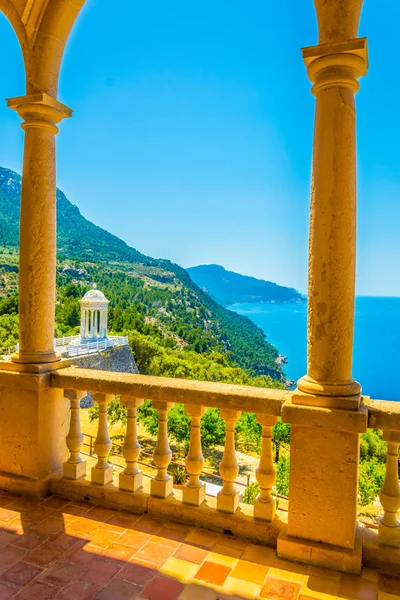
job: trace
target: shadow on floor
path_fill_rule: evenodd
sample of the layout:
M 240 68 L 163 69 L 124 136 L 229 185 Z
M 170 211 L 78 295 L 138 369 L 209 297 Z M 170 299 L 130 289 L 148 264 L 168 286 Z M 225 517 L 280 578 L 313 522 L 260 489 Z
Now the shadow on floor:
M 361 576 L 342 575 L 335 572 L 280 560 L 273 549 L 254 544 L 226 535 L 215 533 L 181 524 L 101 507 L 84 502 L 72 502 L 56 495 L 40 500 L 29 499 L 0 492 L 0 600 L 11 598 L 22 600 L 129 600 L 242 600 L 246 598 L 269 598 L 273 600 L 295 600 L 341 598 L 353 600 L 396 600 L 400 595 L 400 578 L 365 568 Z

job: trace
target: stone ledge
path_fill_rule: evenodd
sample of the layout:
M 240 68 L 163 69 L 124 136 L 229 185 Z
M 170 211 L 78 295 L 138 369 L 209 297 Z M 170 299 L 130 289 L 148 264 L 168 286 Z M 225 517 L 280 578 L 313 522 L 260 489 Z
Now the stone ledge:
M 141 490 L 132 493 L 120 490 L 118 486 L 118 472 L 114 472 L 114 477 L 113 481 L 104 486 L 100 485 L 92 484 L 90 480 L 85 477 L 78 480 L 71 480 L 62 477 L 62 474 L 52 477 L 50 481 L 50 491 L 55 494 L 61 495 L 72 500 L 86 501 L 104 506 L 141 514 L 147 512 L 147 506 L 149 495 L 145 492 Z
M 286 514 L 282 513 L 271 523 L 253 518 L 253 505 L 241 504 L 234 514 L 216 510 L 217 503 L 216 498 L 206 495 L 206 500 L 199 506 L 185 504 L 181 502 L 182 492 L 174 489 L 174 494 L 168 498 L 162 499 L 150 497 L 148 503 L 148 513 L 155 517 L 164 517 L 197 527 L 201 527 L 222 533 L 232 533 L 235 537 L 244 538 L 256 542 L 260 542 L 275 548 L 279 534 L 286 526 L 285 518 Z
M 328 408 L 295 404 L 289 399 L 284 404 L 282 408 L 282 418 L 283 422 L 302 426 L 323 428 L 338 431 L 342 431 L 354 433 L 366 433 L 368 426 L 368 409 L 362 404 L 358 411 L 350 410 Z
M 352 574 L 358 574 L 361 572 L 362 560 L 362 544 L 363 530 L 358 527 L 356 534 L 355 549 L 348 549 L 339 547 L 320 542 L 314 542 L 309 540 L 288 536 L 287 531 L 283 530 L 279 535 L 277 543 L 277 552 L 279 557 L 288 560 Z
M 218 532 L 230 532 L 237 537 L 247 539 L 253 542 L 260 542 L 272 547 L 276 547 L 278 535 L 287 525 L 287 513 L 281 511 L 272 523 L 253 518 L 253 505 L 240 504 L 238 510 L 233 514 L 216 511 L 217 499 L 211 496 L 207 496 L 204 502 L 199 506 L 182 503 L 182 490 L 174 488 L 172 494 L 167 498 L 158 498 L 150 496 L 150 488 L 151 478 L 143 476 L 143 488 L 132 493 L 118 489 L 119 467 L 114 469 L 113 482 L 104 486 L 92 484 L 88 475 L 78 480 L 70 480 L 63 477 L 61 471 L 53 476 L 49 483 L 49 489 L 51 493 L 58 494 L 73 500 L 88 501 L 95 504 L 141 514 L 148 514 L 156 518 L 163 518 Z M 94 459 L 88 457 L 87 473 L 90 473 L 90 465 L 96 463 Z

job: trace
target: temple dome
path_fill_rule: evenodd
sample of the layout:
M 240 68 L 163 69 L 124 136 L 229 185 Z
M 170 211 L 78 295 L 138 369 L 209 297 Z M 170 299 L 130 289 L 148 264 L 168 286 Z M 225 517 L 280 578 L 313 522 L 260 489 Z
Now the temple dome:
M 97 287 L 94 283 L 92 289 L 87 292 L 80 301 L 81 305 L 88 307 L 93 306 L 97 306 L 102 305 L 107 306 L 109 303 L 104 294 L 99 290 L 98 291 Z

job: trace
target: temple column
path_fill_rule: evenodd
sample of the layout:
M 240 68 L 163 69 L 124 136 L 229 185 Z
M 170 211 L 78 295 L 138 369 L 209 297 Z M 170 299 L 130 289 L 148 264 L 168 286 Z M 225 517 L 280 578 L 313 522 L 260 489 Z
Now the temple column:
M 297 390 L 283 408 L 283 420 L 291 424 L 291 452 L 288 530 L 279 537 L 278 553 L 282 557 L 350 572 L 359 572 L 361 567 L 361 542 L 356 533 L 358 485 L 359 435 L 367 429 L 367 413 L 361 402 L 361 387 L 352 377 L 352 362 L 355 285 L 356 209 L 356 138 L 354 94 L 359 89 L 358 78 L 367 73 L 367 39 L 356 39 L 362 0 L 344 0 L 339 4 L 316 0 L 321 44 L 303 49 L 303 57 L 312 83 L 316 104 L 312 172 L 309 253 L 308 320 L 308 374 L 299 380 Z
M 86 324 L 85 311 L 81 311 L 81 315 L 80 330 L 80 334 L 81 338 L 84 338 L 85 336 L 85 330 Z
M 107 334 L 106 319 L 106 313 L 107 315 L 106 309 L 104 309 L 100 311 L 100 336 L 101 338 L 105 338 Z
M 55 136 L 58 131 L 56 124 L 64 118 L 72 115 L 71 110 L 46 94 L 41 93 L 6 100 L 9 107 L 15 110 L 24 121 L 22 127 L 25 132 L 21 198 L 19 277 L 19 351 L 12 357 L 12 361 L 20 363 L 49 363 L 59 360 L 54 348 L 54 332 L 56 281 L 56 179 L 55 156 Z

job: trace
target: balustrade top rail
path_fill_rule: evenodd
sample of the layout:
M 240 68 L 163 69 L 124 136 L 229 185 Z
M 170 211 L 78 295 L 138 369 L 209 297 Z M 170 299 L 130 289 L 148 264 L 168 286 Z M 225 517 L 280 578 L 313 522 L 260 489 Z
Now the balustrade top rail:
M 230 384 L 158 377 L 143 375 L 109 372 L 69 367 L 58 371 L 51 374 L 51 387 L 96 392 L 117 395 L 122 395 L 144 399 L 227 409 L 270 415 L 280 416 L 282 403 L 289 398 L 291 393 L 287 391 Z
M 372 400 L 368 398 L 364 398 L 364 403 L 368 410 L 368 426 L 371 428 L 385 430 L 400 431 L 400 402 L 377 400 Z

